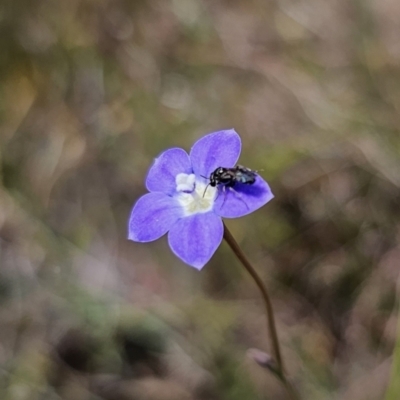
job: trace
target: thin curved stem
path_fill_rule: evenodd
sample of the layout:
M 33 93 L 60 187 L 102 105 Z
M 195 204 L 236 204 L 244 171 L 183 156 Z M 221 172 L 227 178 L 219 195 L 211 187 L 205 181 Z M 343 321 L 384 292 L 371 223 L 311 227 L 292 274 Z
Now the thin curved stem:
M 279 342 L 276 327 L 272 305 L 269 295 L 266 288 L 261 279 L 244 254 L 236 241 L 224 223 L 224 238 L 234 253 L 252 277 L 260 290 L 265 304 L 266 310 L 269 334 L 273 351 L 274 358 L 277 365 L 278 372 L 283 372 L 283 366 Z
M 269 335 L 274 358 L 276 365 L 272 368 L 270 368 L 277 376 L 286 388 L 292 399 L 297 399 L 299 398 L 295 390 L 287 379 L 285 375 L 283 363 L 276 327 L 272 305 L 267 289 L 262 280 L 246 257 L 238 244 L 224 223 L 224 238 L 236 256 L 246 269 L 253 279 L 258 287 L 262 295 L 265 304 Z

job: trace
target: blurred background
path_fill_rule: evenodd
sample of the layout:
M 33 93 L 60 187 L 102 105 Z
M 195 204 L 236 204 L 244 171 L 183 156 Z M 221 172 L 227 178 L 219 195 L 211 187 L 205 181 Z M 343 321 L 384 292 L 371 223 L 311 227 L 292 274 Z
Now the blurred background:
M 167 147 L 189 148 L 199 137 L 216 130 L 234 127 L 243 139 L 242 164 L 262 172 L 277 197 L 254 215 L 226 222 L 271 291 L 287 371 L 304 399 L 400 399 L 393 388 L 400 373 L 400 353 L 396 371 L 392 369 L 396 337 L 396 285 L 399 279 L 400 241 L 400 4 L 398 0 L 364 1 L 276 0 L 3 0 L 0 4 L 0 335 L 0 398 L 5 400 L 58 399 L 76 400 L 285 399 L 286 394 L 275 379 L 248 356 L 248 348 L 269 349 L 263 306 L 256 288 L 224 242 L 201 274 L 173 257 L 164 238 L 146 245 L 126 241 L 126 226 L 131 207 L 145 191 L 144 179 L 153 159 Z

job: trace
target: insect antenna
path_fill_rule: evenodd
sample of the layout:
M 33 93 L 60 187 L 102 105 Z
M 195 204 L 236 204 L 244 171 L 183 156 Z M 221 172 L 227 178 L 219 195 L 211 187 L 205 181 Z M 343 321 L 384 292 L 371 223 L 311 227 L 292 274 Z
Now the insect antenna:
M 202 197 L 204 198 L 206 192 L 211 182 L 209 182 L 206 187 L 205 189 Z M 206 179 L 210 179 L 208 177 L 201 175 L 200 176 Z
M 205 194 L 207 190 L 210 185 L 210 183 L 208 183 L 205 189 L 202 197 L 204 198 Z

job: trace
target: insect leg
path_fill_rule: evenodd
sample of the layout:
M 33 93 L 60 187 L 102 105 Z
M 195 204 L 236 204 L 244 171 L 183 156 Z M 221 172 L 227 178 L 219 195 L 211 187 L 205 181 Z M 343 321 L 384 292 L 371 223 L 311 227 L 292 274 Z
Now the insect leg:
M 232 192 L 233 192 L 236 197 L 242 202 L 244 203 L 247 209 L 249 209 L 248 205 L 247 204 L 243 199 L 243 198 L 240 193 L 233 188 L 234 187 L 229 186 L 228 189 Z
M 224 197 L 221 207 L 220 205 L 220 209 L 224 206 L 226 199 L 226 185 L 224 185 L 223 184 L 222 189 L 224 196 Z
M 227 190 L 229 190 L 234 193 L 235 197 L 236 195 L 238 199 L 243 202 L 247 209 L 249 209 L 249 208 L 246 202 L 245 202 L 240 194 L 240 193 L 233 189 L 233 187 L 228 184 L 222 186 L 222 191 L 224 195 L 224 198 L 222 203 L 220 207 L 221 210 L 224 205 L 226 200 L 227 192 Z M 217 197 L 218 199 L 219 192 L 218 190 L 218 194 Z

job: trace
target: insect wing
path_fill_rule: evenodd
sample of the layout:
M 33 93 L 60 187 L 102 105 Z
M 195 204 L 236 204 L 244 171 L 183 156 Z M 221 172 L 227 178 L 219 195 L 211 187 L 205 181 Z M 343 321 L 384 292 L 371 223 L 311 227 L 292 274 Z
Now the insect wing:
M 238 166 L 236 170 L 236 181 L 240 183 L 247 184 L 252 184 L 254 183 L 256 179 L 256 175 L 255 171 L 251 170 L 251 169 L 240 166 Z

